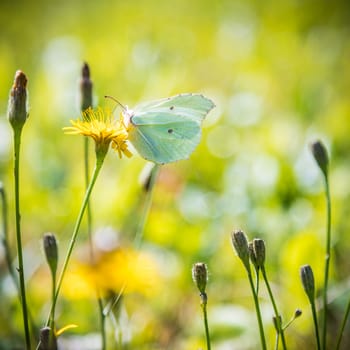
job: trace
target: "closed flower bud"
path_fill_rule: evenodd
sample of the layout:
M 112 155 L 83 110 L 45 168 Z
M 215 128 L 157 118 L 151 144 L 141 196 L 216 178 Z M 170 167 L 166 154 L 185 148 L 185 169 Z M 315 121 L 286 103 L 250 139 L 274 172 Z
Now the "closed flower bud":
M 208 273 L 206 264 L 204 263 L 198 262 L 200 263 L 195 263 L 192 268 L 192 276 L 193 280 L 201 294 L 201 295 L 205 295 L 205 291 L 208 278 Z
M 306 294 L 307 294 L 310 303 L 314 303 L 315 290 L 314 277 L 312 269 L 310 265 L 305 265 L 300 268 L 300 272 L 302 284 Z
M 294 318 L 300 317 L 302 314 L 302 310 L 300 309 L 296 309 L 294 314 Z
M 329 160 L 327 151 L 325 147 L 321 141 L 315 141 L 317 142 L 313 142 L 310 146 L 313 156 L 322 172 L 326 178 L 328 174 L 328 168 Z
M 253 242 L 251 240 L 248 244 L 249 254 L 250 260 L 252 263 L 256 271 L 260 270 L 259 269 L 259 268 L 256 258 L 253 246 Z
M 43 243 L 45 255 L 49 266 L 53 275 L 54 277 L 55 275 L 57 270 L 58 256 L 58 252 L 57 241 L 55 237 L 52 233 L 45 233 L 43 239 Z
M 239 230 L 236 230 L 232 232 L 231 237 L 233 247 L 236 252 L 236 253 L 243 263 L 248 272 L 250 271 L 249 258 L 249 250 L 247 238 L 243 231 Z
M 273 322 L 275 329 L 279 334 L 282 328 L 282 319 L 280 315 L 279 314 L 278 318 L 275 316 L 273 316 Z
M 38 347 L 38 350 L 57 350 L 57 341 L 56 337 L 54 333 L 51 329 L 50 327 L 44 327 L 40 329 L 40 343 Z
M 82 111 L 85 111 L 87 108 L 92 107 L 92 90 L 93 84 L 90 78 L 90 71 L 89 67 L 87 63 L 84 63 L 83 67 L 82 68 L 82 74 L 80 82 L 80 89 L 81 97 L 80 95 L 81 100 L 80 102 L 81 106 L 80 106 Z
M 255 257 L 256 263 L 257 264 L 259 268 L 263 267 L 265 262 L 265 244 L 264 240 L 257 238 L 256 237 L 253 241 L 253 249 Z
M 10 89 L 10 94 L 8 106 L 8 118 L 10 123 L 14 129 L 21 129 L 26 121 L 28 116 L 27 109 L 27 92 L 26 87 L 27 83 L 27 79 L 25 75 L 22 71 L 18 70 L 15 75 L 14 83 L 11 90 Z

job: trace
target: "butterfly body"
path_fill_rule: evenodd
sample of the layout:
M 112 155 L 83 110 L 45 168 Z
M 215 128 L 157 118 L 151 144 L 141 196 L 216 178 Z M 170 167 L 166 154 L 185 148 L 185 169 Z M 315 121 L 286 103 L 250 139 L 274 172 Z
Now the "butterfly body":
M 214 107 L 214 103 L 209 99 L 199 94 L 182 94 L 164 99 L 143 103 L 131 110 L 127 108 L 123 111 L 124 122 L 128 130 L 129 140 L 143 158 L 159 164 L 162 164 L 188 158 L 200 141 L 201 133 L 201 126 L 202 122 L 211 109 Z

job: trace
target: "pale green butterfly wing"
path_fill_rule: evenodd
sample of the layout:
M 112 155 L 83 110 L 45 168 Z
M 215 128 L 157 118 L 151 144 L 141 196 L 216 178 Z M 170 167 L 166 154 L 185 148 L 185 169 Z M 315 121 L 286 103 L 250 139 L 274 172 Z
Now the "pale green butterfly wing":
M 211 109 L 215 106 L 213 102 L 209 99 L 199 94 L 182 94 L 159 100 L 142 103 L 136 106 L 133 110 L 135 114 L 133 121 L 134 124 L 137 124 L 139 117 L 142 117 L 144 113 L 153 112 L 169 112 L 178 115 L 182 113 L 190 118 L 198 121 L 202 121 Z
M 194 94 L 183 94 L 165 99 L 144 103 L 136 106 L 131 115 L 131 123 L 129 129 L 129 139 L 140 155 L 146 159 L 161 164 L 167 163 L 188 158 L 200 141 L 201 133 L 201 123 L 208 113 L 214 106 L 213 102 L 202 95 Z
M 133 126 L 129 131 L 129 139 L 140 155 L 146 159 L 161 164 L 167 163 L 183 159 L 188 158 L 198 144 L 200 139 L 201 131 L 200 126 L 195 122 L 180 118 L 176 118 L 180 120 L 164 124 L 152 124 Z

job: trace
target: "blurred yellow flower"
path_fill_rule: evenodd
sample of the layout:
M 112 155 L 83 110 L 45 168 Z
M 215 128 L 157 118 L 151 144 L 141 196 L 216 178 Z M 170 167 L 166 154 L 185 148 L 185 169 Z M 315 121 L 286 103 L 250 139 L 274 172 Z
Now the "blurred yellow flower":
M 309 303 L 301 283 L 300 276 L 300 266 L 308 264 L 312 266 L 315 282 L 316 290 L 322 286 L 324 266 L 323 264 L 324 258 L 324 248 L 320 239 L 316 232 L 310 231 L 302 231 L 297 234 L 286 241 L 280 252 L 282 275 L 283 284 L 288 292 L 287 297 L 289 298 L 293 297 L 295 304 L 291 304 L 292 307 L 303 307 Z
M 93 138 L 97 146 L 107 147 L 111 144 L 113 149 L 118 152 L 120 159 L 123 154 L 128 157 L 132 157 L 132 153 L 129 150 L 127 145 L 128 133 L 122 121 L 114 119 L 111 111 L 98 108 L 95 110 L 90 107 L 82 113 L 82 120 L 70 120 L 72 126 L 62 128 L 66 134 L 79 134 Z
M 99 255 L 94 264 L 78 262 L 73 262 L 67 274 L 62 287 L 62 292 L 66 297 L 71 299 L 92 298 L 96 296 L 97 288 L 102 295 L 106 295 L 112 291 L 117 293 L 125 288 L 124 293 L 132 293 L 136 292 L 145 295 L 150 295 L 155 293 L 159 285 L 160 275 L 155 261 L 147 254 L 131 250 L 122 249 L 118 249 L 113 251 Z

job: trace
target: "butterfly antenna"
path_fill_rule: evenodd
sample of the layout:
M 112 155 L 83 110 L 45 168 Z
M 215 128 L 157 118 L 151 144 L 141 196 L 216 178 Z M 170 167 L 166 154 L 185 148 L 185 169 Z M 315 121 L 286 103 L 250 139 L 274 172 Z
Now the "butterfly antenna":
M 126 106 L 125 106 L 121 103 L 115 98 L 114 97 L 109 95 L 106 95 L 103 97 L 108 98 L 112 100 L 118 104 L 124 111 L 127 109 Z

